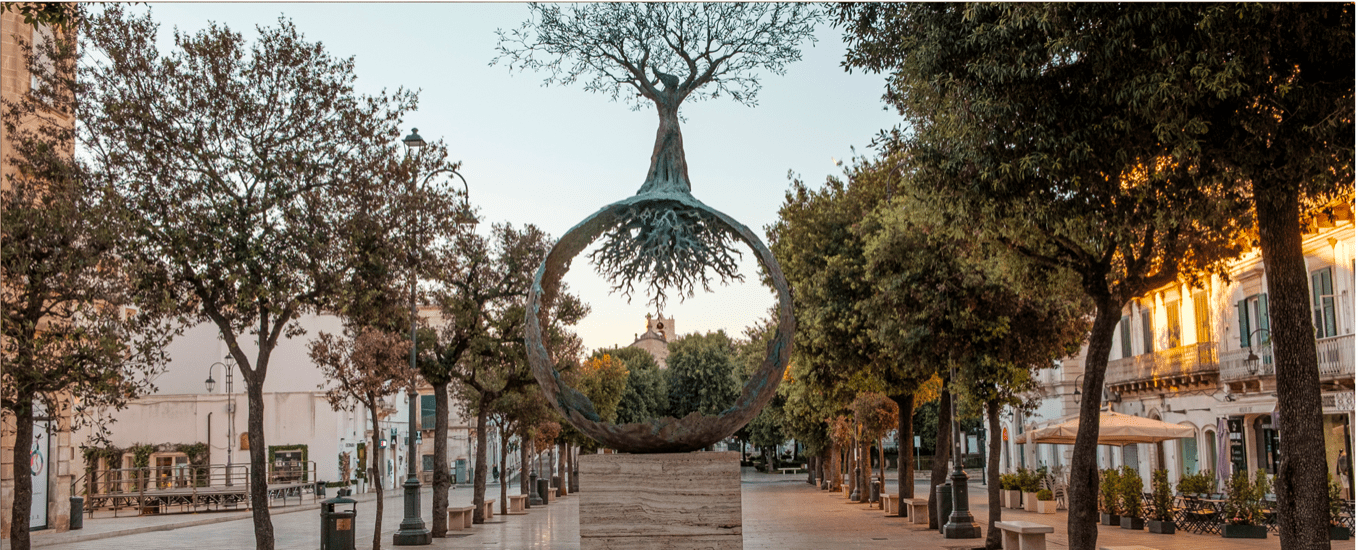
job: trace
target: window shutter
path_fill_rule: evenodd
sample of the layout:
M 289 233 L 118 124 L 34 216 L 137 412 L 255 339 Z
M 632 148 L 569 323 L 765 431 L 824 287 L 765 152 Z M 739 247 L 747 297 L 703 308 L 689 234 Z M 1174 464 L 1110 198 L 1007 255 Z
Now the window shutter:
M 1248 311 L 1247 300 L 1242 300 L 1238 302 L 1239 334 L 1241 349 L 1250 347 L 1249 337 L 1251 332 Z
M 1261 343 L 1265 343 L 1271 341 L 1271 336 L 1269 319 L 1268 302 L 1266 293 L 1261 293 L 1258 298 L 1259 302 L 1259 315 L 1258 324 L 1259 324 Z
M 1120 325 L 1121 346 L 1122 358 L 1131 357 L 1130 323 L 1130 319 L 1127 315 L 1121 318 Z

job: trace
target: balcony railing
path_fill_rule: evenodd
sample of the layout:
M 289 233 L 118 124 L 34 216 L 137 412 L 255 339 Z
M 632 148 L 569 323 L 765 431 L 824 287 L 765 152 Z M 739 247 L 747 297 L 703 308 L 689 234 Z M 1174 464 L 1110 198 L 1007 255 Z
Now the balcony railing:
M 1108 385 L 1124 384 L 1136 382 L 1177 381 L 1197 375 L 1215 373 L 1218 369 L 1217 344 L 1213 342 L 1202 342 L 1116 360 L 1109 362 L 1105 380 Z
M 1321 380 L 1354 377 L 1354 335 L 1345 335 L 1317 340 L 1317 360 Z M 1261 376 L 1272 376 L 1276 374 L 1272 343 L 1253 348 L 1258 360 L 1248 362 L 1249 348 L 1231 351 L 1224 354 L 1221 374 L 1223 381 L 1236 381 Z

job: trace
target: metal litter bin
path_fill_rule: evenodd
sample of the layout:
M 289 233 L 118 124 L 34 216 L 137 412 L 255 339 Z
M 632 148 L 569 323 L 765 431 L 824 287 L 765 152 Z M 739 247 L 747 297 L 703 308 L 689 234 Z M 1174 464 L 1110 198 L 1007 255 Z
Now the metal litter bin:
M 936 486 L 936 496 L 938 519 L 938 530 L 941 535 L 946 524 L 947 524 L 952 513 L 953 501 L 952 496 L 952 481 L 948 481 Z
M 355 550 L 355 533 L 356 501 L 345 496 L 338 496 L 321 502 L 321 550 Z M 336 510 L 336 505 L 350 505 L 349 510 Z
M 70 501 L 69 530 L 78 530 L 83 528 L 83 497 L 77 496 L 71 496 Z

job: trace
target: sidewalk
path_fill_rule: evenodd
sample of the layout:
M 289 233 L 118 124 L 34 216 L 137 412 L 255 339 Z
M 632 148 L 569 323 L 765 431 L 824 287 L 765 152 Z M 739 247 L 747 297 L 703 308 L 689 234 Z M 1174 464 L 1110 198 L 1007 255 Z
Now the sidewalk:
M 840 493 L 823 492 L 805 483 L 805 475 L 742 473 L 743 534 L 745 550 L 829 550 L 935 548 L 964 541 L 949 541 L 932 529 L 910 525 L 905 518 L 886 517 L 880 510 L 849 501 Z M 48 535 L 34 533 L 35 546 L 63 550 L 90 550 L 112 548 L 198 549 L 205 548 L 248 549 L 254 546 L 253 526 L 248 512 L 87 520 L 86 529 L 93 529 L 95 521 L 106 538 L 80 541 L 62 538 L 82 531 Z M 470 549 L 475 548 L 579 550 L 578 498 L 570 495 L 547 506 L 534 507 L 527 515 L 497 516 L 491 521 L 464 531 L 450 531 L 448 538 L 435 539 L 430 549 Z M 1263 540 L 1228 539 L 1182 532 L 1170 536 L 1100 526 L 1099 546 L 1140 545 L 1163 550 L 1278 550 L 1281 544 L 1275 535 Z M 312 505 L 274 509 L 273 520 L 278 550 L 318 549 L 319 545 L 319 515 Z M 1052 525 L 1057 531 L 1046 539 L 1050 549 L 1067 548 L 1066 513 L 1040 514 L 1004 509 L 1002 518 Z M 373 534 L 373 495 L 360 495 L 356 525 L 357 548 L 370 548 Z M 381 547 L 391 548 L 391 534 L 396 531 L 403 513 L 401 496 L 398 491 L 385 500 Z M 971 511 L 983 528 L 987 517 L 985 486 L 971 485 Z M 454 489 L 450 499 L 453 506 L 465 506 L 470 502 L 471 488 Z M 115 521 L 124 529 L 161 529 L 129 535 L 102 525 Z M 423 491 L 421 507 L 428 525 L 429 490 Z M 1353 540 L 1332 543 L 1334 550 L 1354 550 Z M 926 495 L 927 480 L 916 480 L 916 495 Z M 489 486 L 488 498 L 499 498 L 499 486 Z M 194 526 L 206 518 L 214 523 Z

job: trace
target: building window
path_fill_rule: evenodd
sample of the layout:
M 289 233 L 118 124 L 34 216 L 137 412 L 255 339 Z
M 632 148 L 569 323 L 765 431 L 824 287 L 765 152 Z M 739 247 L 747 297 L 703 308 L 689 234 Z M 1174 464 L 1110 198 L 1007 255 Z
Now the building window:
M 1197 443 L 1196 438 L 1192 437 L 1179 439 L 1179 454 L 1181 458 L 1182 476 L 1195 475 L 1200 469 L 1198 462 Z
M 1313 322 L 1316 332 L 1316 338 L 1323 338 L 1335 336 L 1337 331 L 1335 312 L 1335 295 L 1332 280 L 1332 270 L 1329 266 L 1311 273 L 1311 287 L 1313 314 Z
M 1143 307 L 1139 309 L 1142 323 L 1142 343 L 1143 341 L 1142 353 L 1146 354 L 1154 352 L 1153 339 L 1153 329 L 1151 315 L 1151 309 Z
M 1178 300 L 1166 303 L 1167 331 L 1167 348 L 1172 349 L 1181 345 L 1181 330 L 1179 306 Z
M 1251 348 L 1268 344 L 1270 339 L 1267 294 L 1257 294 L 1240 301 L 1237 304 L 1240 332 L 1239 336 L 1241 348 Z
M 423 454 L 422 457 L 422 466 L 421 470 L 427 472 L 431 472 L 435 470 L 435 462 L 434 460 L 435 456 L 431 454 Z
M 1194 291 L 1192 297 L 1194 309 L 1196 332 L 1196 342 L 1201 343 L 1213 341 L 1212 334 L 1212 327 L 1209 300 L 1208 302 L 1206 290 Z
M 1123 316 L 1120 321 L 1119 326 L 1119 330 L 1121 341 L 1121 358 L 1131 357 L 1131 339 L 1130 320 L 1129 316 Z
M 436 413 L 436 404 L 434 395 L 420 395 L 421 430 L 430 430 L 435 429 Z

